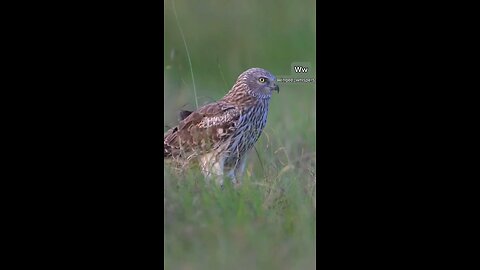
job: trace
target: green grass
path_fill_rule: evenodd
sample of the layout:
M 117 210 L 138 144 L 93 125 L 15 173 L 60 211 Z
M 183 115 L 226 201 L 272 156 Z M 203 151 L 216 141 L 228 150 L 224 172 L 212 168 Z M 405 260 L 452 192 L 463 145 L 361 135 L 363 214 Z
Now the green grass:
M 165 269 L 311 269 L 315 268 L 316 158 L 315 94 L 316 88 L 314 83 L 295 84 L 283 83 L 280 87 L 280 93 L 273 94 L 267 125 L 256 146 L 261 160 L 253 150 L 250 154 L 242 188 L 235 190 L 228 183 L 223 191 L 212 185 L 206 184 L 198 170 L 192 169 L 183 177 L 172 175 L 166 166 L 164 188 L 164 247 Z M 291 64 L 297 62 L 308 62 L 312 70 L 303 77 L 315 78 L 315 28 L 314 1 L 307 1 L 302 5 L 289 1 L 229 1 L 209 0 L 196 3 L 178 0 L 176 6 L 179 22 L 183 30 L 190 51 L 199 105 L 221 98 L 230 88 L 239 74 L 250 67 L 262 67 L 281 77 L 291 74 Z M 165 82 L 164 86 L 165 110 L 164 125 L 176 125 L 179 109 L 195 109 L 195 102 L 190 70 L 183 42 L 175 20 L 170 1 L 165 1 L 165 60 L 164 64 Z
M 228 184 L 223 191 L 214 186 L 205 184 L 201 175 L 196 173 L 180 179 L 167 175 L 165 181 L 164 208 L 165 240 L 164 247 L 165 269 L 314 269 L 315 223 L 315 190 L 314 180 L 300 169 L 292 168 L 281 173 L 271 169 L 272 175 L 264 177 L 247 176 L 242 187 L 236 191 Z

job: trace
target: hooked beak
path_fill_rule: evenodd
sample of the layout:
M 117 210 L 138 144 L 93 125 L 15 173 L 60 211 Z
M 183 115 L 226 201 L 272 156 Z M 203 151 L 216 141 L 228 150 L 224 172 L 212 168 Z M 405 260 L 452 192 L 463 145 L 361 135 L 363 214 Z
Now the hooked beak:
M 273 86 L 272 91 L 277 91 L 278 94 L 279 92 L 279 86 L 276 84 L 274 84 L 274 88 Z

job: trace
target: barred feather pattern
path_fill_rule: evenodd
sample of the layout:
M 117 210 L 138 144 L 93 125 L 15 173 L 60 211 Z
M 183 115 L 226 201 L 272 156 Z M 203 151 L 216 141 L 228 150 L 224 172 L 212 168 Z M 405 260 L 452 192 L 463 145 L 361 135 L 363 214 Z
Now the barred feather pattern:
M 231 153 L 225 161 L 225 166 L 230 167 L 235 166 L 242 156 L 244 155 L 252 148 L 259 138 L 267 122 L 267 118 L 269 107 L 269 99 L 263 99 L 265 100 L 260 100 L 256 106 L 252 106 L 242 112 L 239 118 L 236 131 L 232 136 L 227 151 Z
M 200 165 L 203 173 L 207 179 L 215 177 L 218 183 L 223 187 L 223 175 L 229 176 L 234 184 L 238 186 L 245 167 L 246 158 L 249 151 L 257 141 L 266 125 L 272 91 L 279 91 L 275 77 L 269 72 L 260 68 L 252 68 L 241 74 L 232 88 L 224 97 L 217 102 L 205 105 L 194 112 L 182 111 L 180 123 L 166 132 L 164 136 L 164 158 L 172 161 L 177 164 L 188 165 L 197 161 Z

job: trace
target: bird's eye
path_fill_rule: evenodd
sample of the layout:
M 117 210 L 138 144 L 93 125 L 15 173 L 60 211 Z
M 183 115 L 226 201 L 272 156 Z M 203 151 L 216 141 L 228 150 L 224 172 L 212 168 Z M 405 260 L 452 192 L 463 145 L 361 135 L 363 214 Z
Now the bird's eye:
M 260 77 L 259 80 L 260 83 L 265 83 L 267 79 L 263 77 Z

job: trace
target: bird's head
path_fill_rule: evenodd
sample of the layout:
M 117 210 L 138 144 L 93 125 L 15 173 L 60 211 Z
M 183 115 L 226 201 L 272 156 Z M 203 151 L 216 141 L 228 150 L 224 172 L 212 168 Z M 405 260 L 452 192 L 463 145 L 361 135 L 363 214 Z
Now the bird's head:
M 276 77 L 268 71 L 264 69 L 260 68 L 250 68 L 244 72 L 238 77 L 236 85 L 240 84 L 246 86 L 246 90 L 248 94 L 252 95 L 259 98 L 270 98 L 273 91 L 277 91 L 279 94 L 279 88 L 276 82 Z

